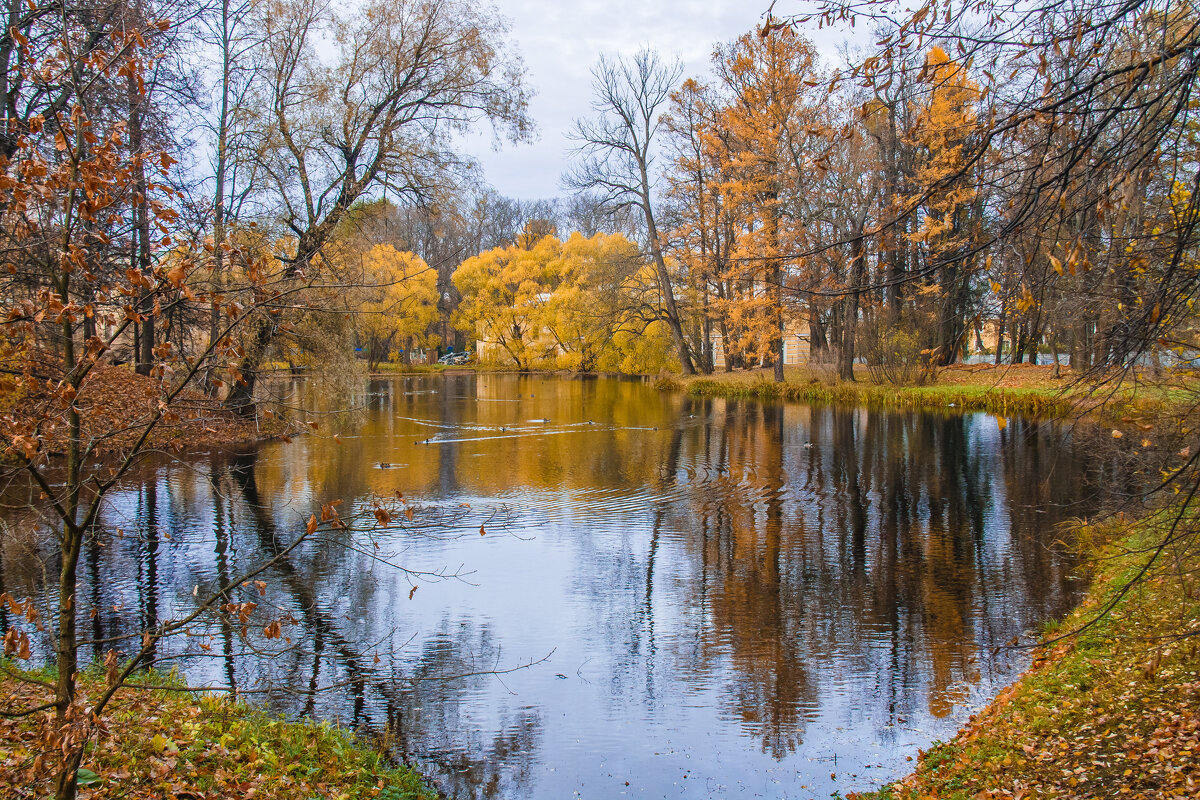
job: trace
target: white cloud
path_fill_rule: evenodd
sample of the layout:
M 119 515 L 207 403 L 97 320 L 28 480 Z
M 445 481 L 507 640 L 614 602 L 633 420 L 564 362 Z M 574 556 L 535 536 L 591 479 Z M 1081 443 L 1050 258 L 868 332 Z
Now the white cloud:
M 511 33 L 526 61 L 529 83 L 537 92 L 530 106 L 541 136 L 534 145 L 506 146 L 496 153 L 490 149 L 490 137 L 473 137 L 466 146 L 482 163 L 487 180 L 502 194 L 528 199 L 559 195 L 558 178 L 564 168 L 570 144 L 566 136 L 575 119 L 591 113 L 591 68 L 601 54 L 631 55 L 645 46 L 658 50 L 663 56 L 681 58 L 688 76 L 706 73 L 714 46 L 747 32 L 758 24 L 770 0 L 709 0 L 584 0 L 560 2 L 553 0 L 498 0 L 498 8 L 512 23 Z

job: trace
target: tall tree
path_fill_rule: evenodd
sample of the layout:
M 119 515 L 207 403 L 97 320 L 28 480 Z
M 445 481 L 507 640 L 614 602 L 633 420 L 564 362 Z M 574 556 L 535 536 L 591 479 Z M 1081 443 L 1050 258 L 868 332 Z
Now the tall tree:
M 507 26 L 491 9 L 458 0 L 407 0 L 398 3 L 376 0 L 342 14 L 315 0 L 276 0 L 265 5 L 262 22 L 265 38 L 259 80 L 263 138 L 258 148 L 268 193 L 293 240 L 280 255 L 282 277 L 299 282 L 315 277 L 315 259 L 353 203 L 373 191 L 401 197 L 430 198 L 445 192 L 469 164 L 445 144 L 454 134 L 484 119 L 513 141 L 530 135 L 523 65 L 506 40 Z M 238 383 L 228 399 L 233 408 L 252 409 L 256 374 L 277 329 L 269 314 L 259 320 L 234 371 Z
M 253 167 L 253 159 L 239 159 L 238 154 L 250 133 L 246 128 L 249 106 L 248 94 L 252 87 L 256 61 L 252 52 L 263 43 L 260 38 L 250 32 L 259 14 L 259 0 L 219 0 L 212 13 L 203 17 L 207 27 L 207 40 L 216 46 L 218 57 L 216 81 L 215 116 L 211 133 L 213 140 L 213 182 L 211 270 L 211 287 L 213 299 L 210 305 L 208 335 L 210 343 L 218 342 L 221 330 L 219 301 L 232 249 L 229 245 L 229 228 L 238 215 L 239 202 L 255 184 L 252 176 L 239 176 L 235 168 L 241 160 Z M 216 363 L 205 379 L 210 390 L 215 389 L 214 380 Z
M 671 112 L 667 122 L 671 137 L 672 169 L 668 172 L 671 228 L 669 237 L 671 253 L 685 268 L 693 291 L 699 298 L 699 367 L 706 373 L 714 369 L 714 335 L 719 332 L 727 369 L 732 369 L 735 353 L 728 344 L 739 336 L 730 328 L 728 315 L 718 313 L 716 303 L 731 296 L 732 288 L 728 280 L 737 227 L 732 221 L 724 186 L 727 160 L 722 157 L 726 147 L 724 133 L 718 124 L 719 103 L 711 88 L 689 78 L 672 96 Z
M 818 85 L 822 77 L 812 44 L 791 29 L 763 27 L 718 50 L 713 62 L 728 101 L 720 113 L 720 124 L 728 133 L 728 166 L 724 190 L 743 229 L 734 258 L 746 281 L 755 287 L 743 301 L 749 306 L 744 316 L 753 322 L 760 353 L 773 363 L 775 381 L 783 381 L 785 313 L 783 284 L 795 265 L 794 255 L 806 237 L 808 181 L 821 161 L 826 139 L 827 122 L 822 111 L 826 92 Z M 811 286 L 811 276 L 799 279 Z
M 914 184 L 922 199 L 916 230 L 909 237 L 921 246 L 928 267 L 924 270 L 934 281 L 938 291 L 937 309 L 934 315 L 938 329 L 934 344 L 937 362 L 942 365 L 954 364 L 965 343 L 975 246 L 981 235 L 981 206 L 976 171 L 966 167 L 966 160 L 978 131 L 975 107 L 980 98 L 978 87 L 968 76 L 966 66 L 951 60 L 943 49 L 935 46 L 929 51 L 920 79 L 928 91 L 921 103 L 911 138 L 917 154 Z
M 574 138 L 578 143 L 579 159 L 564 179 L 568 186 L 579 191 L 595 192 L 602 203 L 611 208 L 638 208 L 641 212 L 647 245 L 655 266 L 663 318 L 669 326 L 684 374 L 695 374 L 694 360 L 686 339 L 671 273 L 665 260 L 663 243 L 656 220 L 657 140 L 671 92 L 683 69 L 678 63 L 665 63 L 654 50 L 642 50 L 629 60 L 602 58 L 593 70 L 594 118 L 576 121 Z

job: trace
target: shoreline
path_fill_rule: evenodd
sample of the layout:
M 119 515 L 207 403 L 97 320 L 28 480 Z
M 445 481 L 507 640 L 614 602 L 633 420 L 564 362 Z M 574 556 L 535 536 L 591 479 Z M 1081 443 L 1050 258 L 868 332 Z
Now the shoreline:
M 982 412 L 1002 416 L 1019 416 L 1048 419 L 1077 415 L 1111 419 L 1155 416 L 1171 409 L 1170 394 L 1136 386 L 1092 390 L 1067 368 L 1061 369 L 1062 377 L 1053 378 L 1053 365 L 960 365 L 941 369 L 937 381 L 924 385 L 873 384 L 862 372 L 854 382 L 839 380 L 804 367 L 788 367 L 783 383 L 775 383 L 768 368 L 707 375 L 658 377 L 655 384 L 661 391 L 681 391 L 695 397 L 717 397 L 918 410 L 960 412 Z
M 1046 629 L 1031 666 L 966 723 L 951 740 L 920 752 L 913 773 L 874 792 L 850 795 L 865 800 L 889 800 L 1062 797 L 1194 798 L 1200 795 L 1200 649 L 1200 596 L 1195 575 L 1200 566 L 1200 554 L 1187 547 L 1150 569 L 1144 580 L 1122 595 L 1123 586 L 1137 574 L 1149 553 L 1167 532 L 1168 519 L 1177 509 L 1170 506 L 1138 521 L 1112 520 L 1080 529 L 1081 539 L 1094 542 L 1088 560 L 1097 568 L 1084 602 L 1061 622 Z M 1116 603 L 1106 615 L 1098 616 L 1110 603 Z

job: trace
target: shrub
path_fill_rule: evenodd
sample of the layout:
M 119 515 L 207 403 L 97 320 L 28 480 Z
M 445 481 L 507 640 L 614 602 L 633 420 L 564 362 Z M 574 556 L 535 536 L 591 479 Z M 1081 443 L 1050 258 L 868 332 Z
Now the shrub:
M 922 327 L 917 319 L 906 315 L 891 323 L 871 316 L 861 321 L 858 337 L 861 352 L 872 380 L 878 383 L 886 382 L 895 385 L 922 385 L 933 378 L 935 369 L 931 357 L 931 351 L 922 340 L 920 333 Z

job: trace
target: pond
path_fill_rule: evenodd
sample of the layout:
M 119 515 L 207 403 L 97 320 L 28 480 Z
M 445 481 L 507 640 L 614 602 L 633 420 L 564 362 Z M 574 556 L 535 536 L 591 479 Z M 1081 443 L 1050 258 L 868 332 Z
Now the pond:
M 312 434 L 236 452 L 213 451 L 149 464 L 120 487 L 82 558 L 82 635 L 104 640 L 180 614 L 202 595 L 282 552 L 319 504 L 341 499 L 344 517 L 374 496 L 402 492 L 415 514 L 384 532 L 346 532 L 298 547 L 233 599 L 285 617 L 284 638 L 266 640 L 258 623 L 243 638 L 235 619 L 161 646 L 159 664 L 178 664 L 190 683 L 235 688 L 287 714 L 312 714 L 373 735 L 455 798 L 663 797 L 821 797 L 874 787 L 904 774 L 917 750 L 952 732 L 1025 665 L 1027 650 L 1008 647 L 1072 607 L 1080 588 L 1061 522 L 1094 513 L 1119 473 L 1079 429 L 979 414 L 921 413 L 696 398 L 660 392 L 641 380 L 478 374 L 375 379 L 334 400 L 310 381 L 282 382 L 274 389 L 318 426 Z M 17 595 L 45 595 L 43 550 L 10 515 L 0 572 L 5 589 Z

